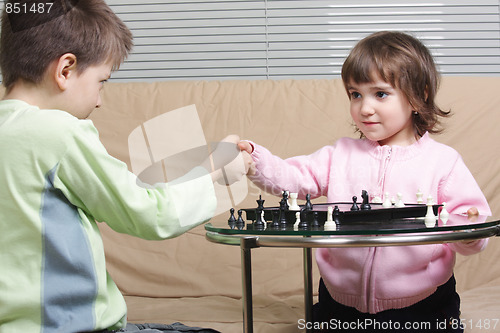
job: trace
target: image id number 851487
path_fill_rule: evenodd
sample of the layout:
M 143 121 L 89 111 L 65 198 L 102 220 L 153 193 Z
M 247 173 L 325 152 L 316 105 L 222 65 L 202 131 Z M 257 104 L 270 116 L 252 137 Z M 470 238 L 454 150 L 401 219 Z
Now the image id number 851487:
M 489 319 L 488 318 L 484 319 L 452 319 L 450 323 L 452 328 L 455 329 L 459 328 L 467 330 L 468 329 L 477 329 L 486 331 L 496 332 L 500 327 L 500 318 Z
M 5 10 L 7 14 L 24 14 L 28 13 L 35 14 L 40 14 L 49 13 L 53 5 L 53 2 L 46 2 L 24 3 L 20 3 L 14 2 L 12 3 L 7 3 L 5 6 Z

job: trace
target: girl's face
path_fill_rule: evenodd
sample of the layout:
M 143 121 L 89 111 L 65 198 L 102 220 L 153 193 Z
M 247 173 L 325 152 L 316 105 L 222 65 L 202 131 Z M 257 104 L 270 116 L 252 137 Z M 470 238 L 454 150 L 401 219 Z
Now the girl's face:
M 413 127 L 412 114 L 413 109 L 405 96 L 400 89 L 393 87 L 376 75 L 374 81 L 367 83 L 361 83 L 359 84 L 351 82 L 348 86 L 348 90 L 350 101 L 350 113 L 356 125 L 365 137 L 373 141 L 377 141 L 381 145 L 391 145 L 407 146 L 413 144 L 416 140 L 415 132 Z

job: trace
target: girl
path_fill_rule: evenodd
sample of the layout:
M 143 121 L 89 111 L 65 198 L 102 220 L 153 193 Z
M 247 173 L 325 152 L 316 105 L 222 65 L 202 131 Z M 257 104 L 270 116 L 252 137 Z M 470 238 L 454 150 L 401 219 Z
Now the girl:
M 374 197 L 383 198 L 384 193 L 402 193 L 404 199 L 414 198 L 419 189 L 439 203 L 446 202 L 449 213 L 478 214 L 491 215 L 490 209 L 485 198 L 473 177 L 456 151 L 431 139 L 428 133 L 439 133 L 440 118 L 449 115 L 437 107 L 434 101 L 438 86 L 439 76 L 430 52 L 419 40 L 401 32 L 378 32 L 367 37 L 356 45 L 342 67 L 342 77 L 350 102 L 350 111 L 353 121 L 361 135 L 360 139 L 342 138 L 333 145 L 324 147 L 309 156 L 300 156 L 283 160 L 253 142 L 241 141 L 239 147 L 251 154 L 255 164 L 250 178 L 260 187 L 270 193 L 285 189 L 297 193 L 303 199 L 308 192 L 313 197 L 326 196 L 329 202 L 349 201 L 365 189 Z M 457 325 L 449 325 L 459 318 L 459 298 L 456 292 L 453 271 L 456 252 L 467 255 L 479 252 L 486 246 L 486 239 L 462 243 L 391 247 L 318 249 L 316 259 L 321 276 L 319 295 L 319 303 L 314 306 L 315 321 L 335 323 L 348 322 L 351 331 L 377 331 L 376 326 L 354 325 L 367 322 L 381 324 L 385 331 L 422 331 L 422 322 L 432 326 L 432 331 L 451 332 Z

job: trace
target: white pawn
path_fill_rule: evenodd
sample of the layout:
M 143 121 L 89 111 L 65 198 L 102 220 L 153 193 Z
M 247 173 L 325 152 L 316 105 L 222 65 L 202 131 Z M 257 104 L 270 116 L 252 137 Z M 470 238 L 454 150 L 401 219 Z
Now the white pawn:
M 384 200 L 382 205 L 384 208 L 388 208 L 392 207 L 392 203 L 390 197 L 389 192 L 386 192 L 385 195 Z
M 336 224 L 334 220 L 333 219 L 333 207 L 331 206 L 328 207 L 327 215 L 327 219 L 324 224 L 324 230 L 328 231 L 331 230 L 336 230 Z
M 449 218 L 449 213 L 446 209 L 446 202 L 444 202 L 443 201 L 441 210 L 439 214 L 439 217 L 443 223 L 444 224 L 446 224 Z
M 299 210 L 300 210 L 300 208 L 297 202 L 298 193 L 290 193 L 289 196 L 289 209 L 294 211 Z
M 405 205 L 402 199 L 402 195 L 401 193 L 397 193 L 397 197 L 398 199 L 396 203 L 395 202 L 395 207 L 396 207 L 400 208 L 405 206 Z
M 422 204 L 424 203 L 423 198 L 423 194 L 419 188 L 417 194 L 416 192 L 417 204 Z
M 294 230 L 298 230 L 300 222 L 301 222 L 300 217 L 300 212 L 296 212 L 296 220 L 294 226 Z

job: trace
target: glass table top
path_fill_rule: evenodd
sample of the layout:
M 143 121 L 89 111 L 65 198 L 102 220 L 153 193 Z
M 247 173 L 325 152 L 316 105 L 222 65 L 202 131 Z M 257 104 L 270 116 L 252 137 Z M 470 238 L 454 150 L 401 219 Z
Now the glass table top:
M 500 219 L 490 216 L 484 216 L 480 215 L 470 219 L 464 215 L 460 215 L 450 214 L 447 219 L 442 219 L 437 217 L 433 220 L 422 217 L 402 218 L 379 220 L 340 221 L 332 227 L 325 228 L 321 222 L 319 226 L 313 227 L 312 226 L 300 228 L 291 223 L 285 224 L 273 223 L 268 221 L 265 226 L 257 225 L 253 221 L 248 220 L 243 223 L 230 223 L 226 220 L 220 219 L 215 219 L 205 225 L 207 231 L 230 235 L 253 235 L 294 236 L 314 236 L 355 235 L 380 235 L 399 234 L 422 233 L 440 233 L 456 231 L 463 231 L 479 229 L 483 229 L 500 225 Z

